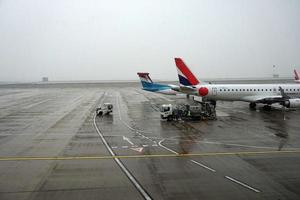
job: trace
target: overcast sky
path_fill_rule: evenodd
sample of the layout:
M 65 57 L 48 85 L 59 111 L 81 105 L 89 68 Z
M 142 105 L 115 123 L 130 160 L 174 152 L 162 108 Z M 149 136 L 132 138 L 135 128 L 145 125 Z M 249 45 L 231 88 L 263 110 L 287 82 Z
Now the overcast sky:
M 280 76 L 292 77 L 292 70 L 296 67 L 300 72 L 300 0 L 294 0 L 165 0 L 76 0 L 0 0 L 0 81 L 40 81 L 42 76 L 48 76 L 50 80 L 137 80 L 136 71 L 150 72 L 153 79 L 166 80 L 177 80 L 177 74 L 173 57 L 182 57 L 199 78 L 222 78 L 271 77 L 274 63 Z

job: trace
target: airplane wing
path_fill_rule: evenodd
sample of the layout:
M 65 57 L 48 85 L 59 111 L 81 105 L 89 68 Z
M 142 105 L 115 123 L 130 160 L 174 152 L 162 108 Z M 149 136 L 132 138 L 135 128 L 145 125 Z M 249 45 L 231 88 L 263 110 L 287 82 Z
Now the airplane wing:
M 266 96 L 260 96 L 256 95 L 258 96 L 245 96 L 243 99 L 244 101 L 251 102 L 267 104 L 279 103 L 284 101 L 285 99 L 282 95 Z
M 197 93 L 197 88 L 192 86 L 182 86 L 184 85 L 177 86 L 171 85 L 173 86 L 170 86 L 172 90 L 182 93 L 193 95 L 196 95 Z
M 176 91 L 180 91 L 180 86 L 171 84 L 168 84 L 168 85 L 172 90 Z

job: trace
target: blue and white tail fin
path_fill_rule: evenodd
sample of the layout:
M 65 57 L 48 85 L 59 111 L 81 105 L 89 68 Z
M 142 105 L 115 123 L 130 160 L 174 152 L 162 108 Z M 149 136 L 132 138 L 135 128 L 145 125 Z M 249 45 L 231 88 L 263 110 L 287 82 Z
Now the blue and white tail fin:
M 173 95 L 177 94 L 176 90 L 175 90 L 176 88 L 178 92 L 178 86 L 164 84 L 156 83 L 153 82 L 149 75 L 149 73 L 139 72 L 137 74 L 139 77 L 141 81 L 142 87 L 143 87 L 142 89 L 150 92 L 163 93 L 161 94 Z
M 175 58 L 176 67 L 177 67 L 179 81 L 181 86 L 194 86 L 200 84 L 200 80 L 199 82 L 198 80 L 191 71 L 186 65 L 182 59 L 180 58 Z
M 152 88 L 153 86 L 153 82 L 149 75 L 149 73 L 139 72 L 136 74 L 139 76 L 141 83 L 143 87 L 143 89 L 145 89 Z

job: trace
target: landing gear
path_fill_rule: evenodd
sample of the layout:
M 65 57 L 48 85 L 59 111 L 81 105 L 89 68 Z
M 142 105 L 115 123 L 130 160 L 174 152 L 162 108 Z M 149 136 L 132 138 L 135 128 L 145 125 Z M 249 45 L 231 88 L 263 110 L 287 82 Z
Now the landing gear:
M 214 108 L 216 108 L 216 101 L 212 100 L 211 102 L 210 100 L 210 104 L 213 105 Z
M 269 105 L 264 105 L 263 108 L 264 110 L 269 111 L 271 110 L 271 106 Z
M 252 110 L 255 110 L 256 108 L 256 103 L 252 102 L 249 104 L 249 108 Z

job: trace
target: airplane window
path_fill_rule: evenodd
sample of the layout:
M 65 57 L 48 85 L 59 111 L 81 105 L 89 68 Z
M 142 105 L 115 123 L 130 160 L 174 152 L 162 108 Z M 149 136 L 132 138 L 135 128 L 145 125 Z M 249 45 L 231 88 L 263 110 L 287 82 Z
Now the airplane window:
M 246 90 L 249 91 L 249 89 Z
M 234 89 L 231 90 L 234 91 Z
M 289 90 L 292 91 L 292 89 Z
M 223 90 L 226 91 L 226 89 Z
M 242 91 L 242 89 L 239 90 Z
M 235 90 L 238 91 L 238 89 Z
M 256 89 L 253 90 L 256 91 Z
M 276 91 L 275 87 L 273 90 L 274 91 Z
M 272 89 L 269 90 L 272 91 Z
M 285 90 L 288 91 L 288 89 Z
M 260 91 L 260 89 L 257 90 Z
M 222 89 L 219 90 L 222 91 Z
M 252 91 L 252 89 L 249 90 Z
M 296 89 L 293 90 L 296 91 Z
M 245 89 L 242 90 L 245 91 Z

